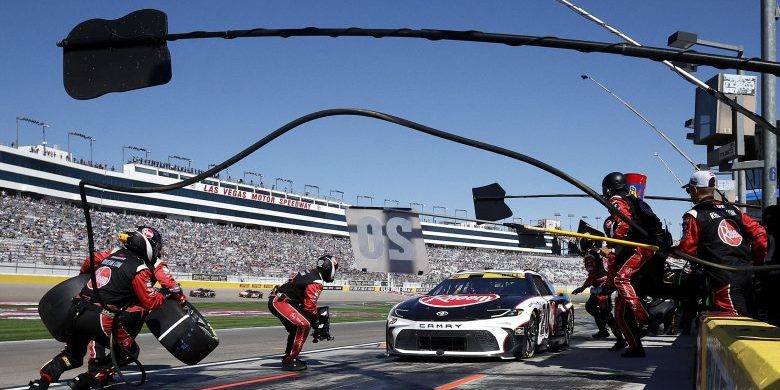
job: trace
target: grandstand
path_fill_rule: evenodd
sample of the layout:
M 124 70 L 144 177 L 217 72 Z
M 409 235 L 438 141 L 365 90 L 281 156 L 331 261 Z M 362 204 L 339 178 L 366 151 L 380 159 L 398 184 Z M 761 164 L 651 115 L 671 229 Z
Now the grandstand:
M 141 224 L 158 227 L 164 235 L 164 256 L 173 271 L 180 274 L 210 274 L 231 275 L 240 279 L 261 277 L 283 278 L 297 271 L 311 266 L 313 259 L 326 252 L 333 253 L 343 258 L 344 264 L 340 277 L 345 280 L 386 280 L 388 275 L 362 272 L 352 269 L 353 258 L 348 238 L 336 235 L 259 226 L 250 226 L 194 222 L 172 218 L 161 218 L 149 213 L 96 209 L 92 215 L 97 250 L 107 249 L 116 245 L 116 233 Z M 42 197 L 34 198 L 4 189 L 0 198 L 0 263 L 67 267 L 78 268 L 88 253 L 85 223 L 82 209 L 74 203 Z M 437 282 L 458 269 L 521 268 L 538 270 L 558 285 L 576 285 L 584 278 L 584 271 L 580 259 L 531 254 L 515 251 L 426 244 L 431 271 L 427 276 L 391 275 L 392 280 L 399 282 L 415 282 L 424 285 Z

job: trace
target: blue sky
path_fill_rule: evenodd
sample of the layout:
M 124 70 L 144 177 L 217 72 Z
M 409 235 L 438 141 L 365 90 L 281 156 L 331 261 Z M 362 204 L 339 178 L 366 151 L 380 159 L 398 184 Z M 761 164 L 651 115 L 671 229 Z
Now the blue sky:
M 648 194 L 685 196 L 678 183 L 652 155 L 657 151 L 684 181 L 691 173 L 690 166 L 651 129 L 592 83 L 579 79 L 580 74 L 589 74 L 632 103 L 696 161 L 706 160 L 705 149 L 686 140 L 683 122 L 694 115 L 694 87 L 655 62 L 627 57 L 539 48 L 401 39 L 340 38 L 266 38 L 174 42 L 169 45 L 173 60 L 173 80 L 164 86 L 78 102 L 67 96 L 62 85 L 62 52 L 55 45 L 79 22 L 92 18 L 114 19 L 140 8 L 158 8 L 168 13 L 170 33 L 262 27 L 277 28 L 321 27 L 434 28 L 537 35 L 615 42 L 617 38 L 554 1 L 459 1 L 133 2 L 3 2 L 0 14 L 0 69 L 0 141 L 7 144 L 15 139 L 15 116 L 26 116 L 52 124 L 46 133 L 50 144 L 65 145 L 68 130 L 96 136 L 94 160 L 119 166 L 123 144 L 147 147 L 159 161 L 172 154 L 189 157 L 198 168 L 219 162 L 287 122 L 313 111 L 338 107 L 360 107 L 386 112 L 457 134 L 492 143 L 535 157 L 571 174 L 598 190 L 603 175 L 614 170 L 648 174 Z M 293 180 L 293 190 L 302 191 L 305 184 L 318 185 L 324 195 L 334 188 L 345 192 L 345 201 L 355 203 L 357 195 L 372 195 L 376 206 L 391 198 L 408 207 L 410 202 L 447 207 L 447 213 L 466 208 L 473 217 L 470 188 L 499 181 L 509 194 L 577 192 L 571 185 L 531 166 L 415 133 L 404 128 L 362 118 L 331 118 L 308 124 L 280 138 L 230 169 L 233 178 L 248 170 L 263 173 L 266 184 L 278 177 Z M 581 1 L 577 3 L 645 45 L 665 47 L 668 35 L 677 30 L 696 32 L 704 39 L 745 45 L 747 56 L 760 56 L 759 2 L 709 1 Z M 525 220 L 553 217 L 554 213 L 593 217 L 607 214 L 593 199 L 510 200 L 515 215 Z M 653 202 L 653 206 L 679 238 L 679 222 L 689 203 Z M 40 127 L 22 125 L 21 144 L 39 143 L 41 139 Z M 77 157 L 89 157 L 88 143 L 73 141 L 72 148 Z M 706 80 L 716 73 L 716 69 L 700 67 L 697 77 Z

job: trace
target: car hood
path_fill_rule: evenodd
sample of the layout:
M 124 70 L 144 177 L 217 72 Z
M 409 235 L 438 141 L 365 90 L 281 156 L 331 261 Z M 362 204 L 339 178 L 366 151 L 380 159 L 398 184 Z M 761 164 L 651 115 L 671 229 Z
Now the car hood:
M 522 302 L 535 296 L 531 295 L 517 296 L 501 296 L 497 294 L 459 294 L 457 295 L 428 295 L 407 300 L 401 303 L 392 311 L 391 315 L 412 320 L 449 321 L 464 321 L 494 318 L 515 307 Z

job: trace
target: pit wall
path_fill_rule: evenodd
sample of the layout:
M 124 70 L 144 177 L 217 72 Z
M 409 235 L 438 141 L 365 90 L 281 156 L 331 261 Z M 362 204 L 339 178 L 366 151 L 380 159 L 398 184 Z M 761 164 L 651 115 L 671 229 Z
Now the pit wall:
M 780 389 L 780 328 L 746 317 L 725 316 L 721 313 L 707 313 L 701 318 L 697 356 L 697 389 Z

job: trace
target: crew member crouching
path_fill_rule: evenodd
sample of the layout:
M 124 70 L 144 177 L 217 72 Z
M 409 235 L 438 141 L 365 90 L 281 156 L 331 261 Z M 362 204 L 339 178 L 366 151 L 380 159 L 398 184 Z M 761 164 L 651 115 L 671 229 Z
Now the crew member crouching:
M 612 314 L 612 302 L 611 295 L 606 288 L 602 287 L 607 278 L 607 271 L 604 264 L 605 260 L 599 250 L 591 249 L 586 254 L 583 260 L 585 268 L 588 273 L 588 277 L 582 285 L 571 292 L 575 295 L 581 293 L 586 288 L 591 287 L 590 291 L 591 295 L 586 303 L 586 311 L 593 317 L 598 328 L 598 332 L 591 337 L 598 339 L 609 337 L 609 333 L 607 326 L 611 329 L 616 338 L 618 343 L 624 344 L 625 342 L 621 333 L 618 329 L 614 318 Z
M 144 227 L 141 231 L 126 232 L 128 237 L 123 247 L 96 263 L 95 277 L 100 300 L 96 294 L 91 279 L 73 299 L 71 326 L 68 332 L 65 348 L 40 369 L 40 379 L 30 382 L 30 390 L 48 389 L 50 383 L 58 380 L 64 371 L 82 366 L 89 342 L 93 340 L 104 346 L 110 345 L 110 335 L 114 334 L 118 343 L 117 360 L 120 366 L 128 364 L 133 360 L 127 354 L 137 357 L 140 350 L 131 333 L 138 324 L 126 323 L 126 318 L 134 318 L 133 315 L 120 314 L 117 319 L 116 313 L 121 313 L 121 309 L 136 306 L 146 310 L 152 310 L 163 304 L 166 297 L 153 287 L 153 275 L 150 269 L 161 250 L 162 243 L 156 230 Z
M 338 265 L 337 259 L 331 255 L 326 255 L 319 258 L 316 263 L 316 267 L 310 270 L 298 272 L 287 282 L 272 291 L 269 298 L 269 309 L 282 323 L 289 332 L 285 353 L 282 359 L 282 369 L 288 371 L 298 371 L 307 369 L 306 362 L 301 360 L 297 357 L 301 351 L 311 328 L 316 327 L 318 319 L 317 301 L 323 289 L 323 282 L 333 282 Z

